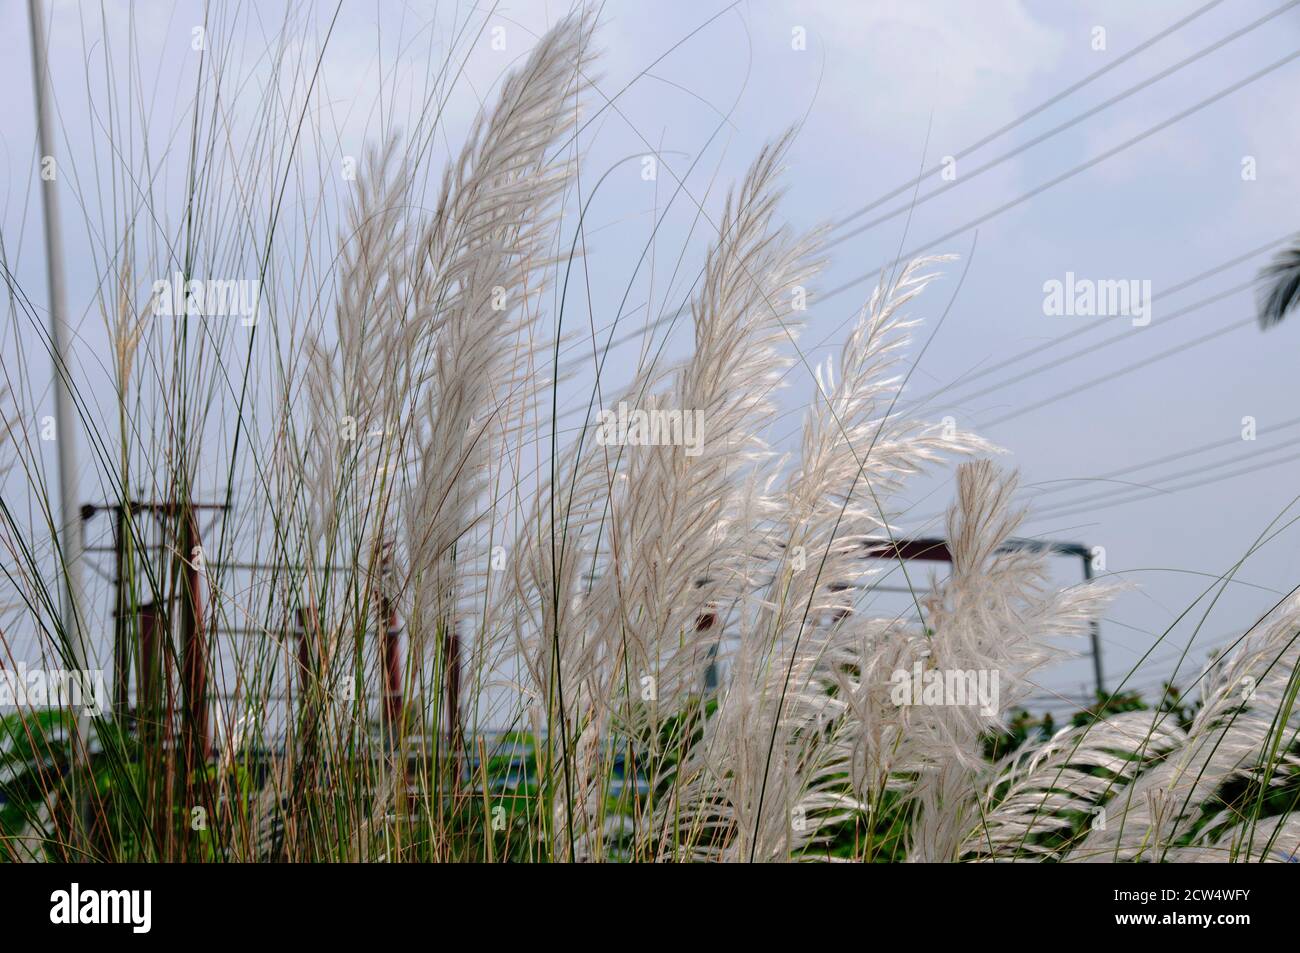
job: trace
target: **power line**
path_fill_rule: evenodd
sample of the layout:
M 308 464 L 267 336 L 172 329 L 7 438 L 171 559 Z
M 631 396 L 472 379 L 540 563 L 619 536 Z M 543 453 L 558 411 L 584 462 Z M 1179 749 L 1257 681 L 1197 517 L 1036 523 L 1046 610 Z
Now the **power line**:
M 1124 332 L 1093 345 L 1077 350 L 1038 367 L 1021 373 L 969 395 L 958 396 L 957 400 L 964 401 L 986 395 L 1057 367 L 1119 341 L 1132 339 L 1130 332 Z M 1284 235 L 1182 281 L 1150 299 L 1152 303 L 1244 261 L 1288 239 L 1290 235 Z M 1038 345 L 967 378 L 968 383 L 997 369 L 1004 368 L 1026 357 L 1032 356 L 1085 332 L 1113 322 L 1113 317 L 1103 317 L 1060 338 Z M 1161 326 L 1171 321 L 1244 290 L 1254 284 L 1253 279 L 1207 297 L 1174 312 L 1160 322 Z M 915 400 L 902 402 L 899 410 L 910 412 L 943 395 L 955 385 L 951 383 Z M 781 419 L 791 412 L 779 414 L 776 419 Z
M 908 260 L 985 222 L 1094 167 L 1256 81 L 1281 68 L 1300 56 L 1300 51 L 1295 51 L 1115 146 L 1073 167 L 1051 179 L 938 237 L 913 248 L 882 268 Z M 690 311 L 689 303 L 662 315 L 641 329 L 607 346 L 613 347 L 642 335 Z M 877 269 L 860 275 L 817 296 L 819 300 L 829 300 L 875 277 L 881 272 Z M 568 371 L 580 365 L 586 359 L 584 355 L 568 363 L 561 369 Z M 852 318 L 851 314 L 835 330 Z M 611 325 L 607 325 L 599 331 L 607 330 Z
M 1169 488 L 1155 485 L 1239 463 L 1244 458 L 1266 455 L 1300 444 L 1300 436 L 1273 446 L 1263 447 L 1227 460 L 1202 465 L 1185 471 L 1154 476 L 1148 479 L 1151 485 L 1138 488 L 1148 492 L 1134 497 L 1133 500 L 1172 493 L 1192 486 Z M 1242 442 L 1240 437 L 1230 437 L 1165 455 L 1092 477 L 1079 479 L 1090 481 L 1104 481 Z M 1073 511 L 1084 512 L 1083 504 L 1094 501 L 1104 501 L 1122 490 L 1062 501 L 1044 509 L 1031 511 L 1030 522 L 1037 522 L 1045 519 L 1073 515 Z M 1270 427 L 1270 432 L 1278 432 L 1300 425 L 1300 416 Z M 1063 486 L 1043 491 L 1029 501 L 1031 508 L 1041 496 L 1075 488 Z M 921 525 L 939 518 L 944 514 L 936 513 L 918 519 Z M 1264 468 L 1290 461 L 1291 457 L 1264 465 Z M 1205 482 L 1232 478 L 1233 475 L 1223 475 Z
M 1085 479 L 1100 481 L 1108 480 L 1154 466 L 1174 461 L 1242 442 L 1240 437 L 1230 437 L 1220 440 L 1214 441 L 1138 464 L 1132 465 L 1091 478 Z M 1285 430 L 1300 424 L 1300 416 L 1270 427 L 1270 432 Z M 1035 500 L 1047 495 L 1075 488 L 1070 486 L 1058 486 L 1041 492 L 1034 497 Z M 1175 478 L 1169 475 L 1158 479 L 1166 480 Z
M 1059 102 L 1120 66 L 1134 57 L 1185 26 L 1220 4 L 1223 0 L 1212 0 L 1210 2 L 1066 88 L 1027 112 L 990 133 L 954 155 L 955 160 L 963 158 L 992 142 Z M 834 223 L 834 228 L 839 228 L 856 218 L 905 193 L 944 168 L 941 164 L 924 171 L 919 175 L 869 204 Z
M 1052 340 L 1043 342 L 996 363 L 966 375 L 959 379 L 913 400 L 902 402 L 900 409 L 914 409 L 942 396 L 953 387 L 970 383 L 1069 341 L 1100 327 L 1113 323 L 1113 317 L 1106 315 Z M 1245 262 L 1289 240 L 1293 234 L 1288 232 L 1198 273 L 1150 297 L 1151 304 L 1163 300 L 1206 279 Z M 1244 282 L 1172 313 L 1163 323 L 1250 287 L 1253 282 Z M 633 332 L 613 342 L 611 348 L 649 333 L 654 327 L 678 315 L 670 314 L 661 317 L 639 331 Z M 965 401 L 973 396 L 981 396 L 1025 378 L 1020 376 L 987 388 L 975 395 L 957 398 Z M 1121 339 L 1117 336 L 1099 345 L 1094 345 L 1081 351 L 1071 352 L 1072 356 L 1079 356 Z M 559 415 L 558 419 L 567 419 L 584 410 L 584 407 L 576 407 Z M 1042 367 L 1039 371 L 1051 369 L 1074 358 L 1069 356 Z M 586 360 L 585 356 L 567 364 L 561 371 L 571 369 Z M 827 335 L 820 344 L 827 342 L 831 335 Z
M 1300 438 L 1294 438 L 1274 446 L 1257 448 L 1252 451 L 1227 460 L 1206 464 L 1176 473 L 1166 474 L 1151 480 L 1151 486 L 1140 488 L 1154 494 L 1167 494 L 1169 490 L 1156 484 L 1161 484 L 1239 463 L 1241 459 L 1271 454 L 1300 444 Z M 1118 491 L 1113 490 L 1076 499 L 1064 501 L 1042 511 L 1043 517 L 1059 510 L 1071 510 L 1084 504 L 1113 498 Z
M 1190 348 L 1254 322 L 1252 317 L 1167 350 L 1051 396 L 991 422 L 974 425 L 973 429 L 978 431 L 1019 416 L 1170 357 Z M 1101 481 L 1113 479 L 1241 442 L 1240 437 L 1228 437 L 1113 470 L 1094 477 L 1080 478 L 1089 481 Z M 1071 508 L 1084 502 L 1084 498 L 1058 503 L 1049 510 L 1034 515 L 1035 520 L 1046 514 L 1060 515 L 1054 511 L 1064 508 Z M 1287 430 L 1300 424 L 1300 417 L 1294 417 L 1272 426 L 1270 432 Z M 1074 489 L 1071 485 L 1042 490 L 1035 498 Z M 1288 441 L 1280 446 L 1259 449 L 1252 455 L 1274 452 L 1295 442 Z M 1175 479 L 1185 475 L 1180 473 L 1154 478 L 1161 480 Z M 1210 469 L 1237 461 L 1232 460 L 1206 466 Z M 934 514 L 925 519 L 936 519 L 940 514 Z
M 972 372 L 941 388 L 908 402 L 903 406 L 914 406 L 926 403 L 956 386 L 963 386 L 1092 331 L 1113 322 L 1113 317 L 1105 316 L 1081 326 L 1065 334 L 1034 346 L 996 363 Z M 1150 300 L 1153 304 L 1206 279 L 1245 262 L 1291 239 L 1293 233 L 1289 232 L 1199 273 L 1152 296 Z
M 900 262 L 908 261 L 940 244 L 944 243 L 1001 214 L 1012 209 L 1166 129 L 1288 64 L 1300 56 L 1300 51 L 1293 52 L 1138 134 L 1086 161 L 932 240 L 911 249 L 883 266 L 887 268 Z M 821 297 L 827 300 L 872 278 L 880 272 L 876 270 L 864 274 L 824 293 Z
M 1300 459 L 1300 452 L 1268 463 L 1256 464 L 1215 477 L 1192 481 L 1179 486 L 1165 487 L 1123 498 L 1099 505 L 1074 510 L 1066 509 L 1062 510 L 1054 509 L 1033 517 L 1036 521 L 1045 517 L 1059 518 L 1140 501 L 1154 496 L 1165 495 L 1216 483 L 1268 469 Z M 1275 447 L 1263 452 L 1275 452 L 1283 447 Z M 1292 441 L 1286 445 L 1290 445 L 1298 441 Z M 1065 508 L 1071 504 L 1061 504 Z
M 1218 329 L 1200 337 L 1168 349 L 1162 352 L 1055 394 L 989 422 L 974 425 L 973 430 L 980 431 L 1004 423 L 1132 372 L 1146 367 L 1253 323 L 1257 320 L 1252 316 L 1224 328 Z M 1146 467 L 1137 465 L 1126 472 Z M 1072 506 L 1074 503 L 1064 503 L 1059 506 Z M 1058 516 L 1073 514 L 1053 513 Z
M 978 426 L 981 430 L 1000 425 L 1102 384 L 1126 375 L 1243 328 L 1256 323 L 1256 319 L 1253 315 L 1183 343 L 1147 358 L 1070 388 Z
M 1254 316 L 1179 345 L 1160 353 L 1066 390 L 986 424 L 976 425 L 976 431 L 996 425 L 1173 356 L 1254 322 Z M 1212 442 L 1111 471 L 1093 479 L 1110 479 L 1181 459 L 1236 443 L 1240 439 L 1233 437 Z M 1033 520 L 1070 516 L 1090 511 L 1084 504 L 1096 500 L 1104 500 L 1110 493 L 1066 501 L 1033 515 Z M 1163 488 L 1121 499 L 1097 508 L 1105 508 L 1232 478 L 1254 470 L 1248 469 L 1171 488 Z M 1241 458 L 1236 458 L 1187 471 L 1156 477 L 1161 482 L 1179 479 L 1190 474 L 1233 464 Z M 1274 447 L 1261 448 L 1248 456 L 1266 455 L 1299 443 L 1299 438 Z M 1284 430 L 1300 424 L 1300 416 L 1276 425 L 1273 430 Z M 1290 456 L 1254 469 L 1265 469 L 1298 458 Z M 1044 491 L 1040 496 L 1056 492 L 1066 487 Z M 1225 266 L 1217 266 L 1203 275 L 1219 270 Z M 921 519 L 922 525 L 938 515 Z M 1196 279 L 1191 279 L 1178 287 L 1185 287 Z M 787 411 L 777 417 L 784 417 L 796 411 Z M 1206 300 L 1203 304 L 1222 296 Z
M 1253 316 L 1170 348 L 1162 352 L 1055 394 L 991 421 L 974 425 L 974 429 L 981 430 L 1000 424 L 1168 358 L 1253 323 Z M 1047 364 L 1015 376 L 977 393 L 981 396 L 1055 367 L 1127 337 L 1120 335 L 1057 359 Z M 1170 317 L 1181 316 L 1242 290 L 1248 283 L 1208 297 L 1175 313 Z M 559 415 L 557 419 L 564 419 L 587 408 L 577 407 Z M 907 406 L 914 407 L 943 391 L 938 391 Z M 788 411 L 778 415 L 776 420 L 796 411 Z M 795 408 L 799 412 L 805 408 Z
M 963 402 L 977 399 L 1056 368 L 1116 343 L 1133 340 L 1132 330 L 1126 330 L 1103 340 L 1079 349 L 966 395 L 961 396 L 955 399 Z M 1171 313 L 1160 322 L 1161 326 L 1250 288 L 1255 283 L 1252 279 Z
M 1295 51 L 1141 133 L 994 209 L 977 219 L 898 258 L 897 262 L 906 260 L 927 249 L 1028 200 L 1078 173 L 1096 165 L 1153 135 L 1289 63 L 1300 55 L 1300 51 Z M 1148 360 L 1113 373 L 993 421 L 985 426 L 994 426 L 1146 365 L 1173 355 L 1236 329 L 1254 319 L 1248 320 L 1179 346 Z M 642 336 L 666 321 L 673 320 L 690 309 L 688 303 L 673 313 L 662 316 L 631 336 Z M 873 272 L 838 287 L 822 296 L 830 298 L 870 277 Z M 580 405 L 556 418 L 565 419 L 583 411 Z M 606 349 L 629 339 L 625 337 Z M 576 365 L 569 363 L 565 371 Z M 579 365 L 586 357 L 577 359 Z
M 828 248 L 870 230 L 907 212 L 914 208 L 963 184 L 1117 104 L 1265 24 L 1297 4 L 1300 0 L 1291 0 L 1249 24 L 1223 37 L 1193 54 L 1085 111 L 949 182 L 930 191 L 828 242 Z M 837 227 L 866 211 L 860 210 L 837 224 Z M 914 180 L 908 187 L 916 185 L 923 180 Z
M 1025 113 L 957 153 L 954 158 L 963 158 L 993 141 L 1108 73 L 1220 4 L 1223 0 L 1212 0 L 1202 7 Z M 941 164 L 923 172 L 917 177 L 833 224 L 832 230 L 840 228 L 850 221 L 907 191 L 942 169 Z M 1178 68 L 1247 32 L 1299 0 L 1292 0 L 1292 4 L 1288 4 L 1262 19 L 1219 41 L 1216 46 L 1204 50 L 1180 64 Z M 684 305 L 673 312 L 662 315 L 641 331 L 622 338 L 611 346 L 623 343 L 685 313 L 690 306 Z M 1031 144 L 1036 144 L 1117 102 L 1141 88 L 1134 87 L 1121 96 L 1087 114 L 1077 117 L 1064 127 L 1059 127 L 1050 134 L 1038 138 Z M 1155 82 L 1168 73 L 1147 79 L 1145 86 Z M 847 236 L 833 240 L 828 244 L 833 245 L 844 240 Z M 600 328 L 597 332 L 608 330 L 612 324 Z M 576 359 L 580 364 L 585 357 Z M 571 369 L 573 361 L 565 368 Z
M 1159 353 L 1062 391 L 991 421 L 975 424 L 973 429 L 980 431 L 999 425 L 1105 383 L 1164 360 L 1254 323 L 1256 319 L 1252 316 L 1165 350 Z M 1003 384 L 987 388 L 983 393 L 998 389 L 1059 365 L 1073 358 L 1069 355 L 1050 364 L 1008 380 Z M 557 416 L 557 421 L 587 410 L 587 406 L 579 406 Z M 1108 339 L 1100 344 L 1073 355 L 1079 356 L 1106 344 L 1113 343 L 1115 339 Z M 1190 307 L 1197 307 L 1222 297 L 1227 293 L 1222 293 Z M 779 419 L 804 408 L 798 408 L 778 415 L 775 419 Z

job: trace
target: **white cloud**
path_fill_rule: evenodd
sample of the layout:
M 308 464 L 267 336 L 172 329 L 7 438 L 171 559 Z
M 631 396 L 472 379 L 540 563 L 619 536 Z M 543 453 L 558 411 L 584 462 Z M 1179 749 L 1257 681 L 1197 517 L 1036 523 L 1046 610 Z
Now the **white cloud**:
M 1037 78 L 1055 64 L 1064 43 L 1060 33 L 1034 20 L 1020 0 L 992 0 L 977 5 L 952 1 L 913 3 L 900 0 L 867 4 L 832 4 L 813 6 L 792 0 L 785 5 L 784 19 L 807 28 L 811 44 L 824 43 L 829 61 L 853 73 L 828 87 L 823 108 L 869 124 L 875 129 L 891 129 L 908 116 L 926 118 L 934 109 L 936 137 L 968 140 L 1019 114 L 1036 97 Z

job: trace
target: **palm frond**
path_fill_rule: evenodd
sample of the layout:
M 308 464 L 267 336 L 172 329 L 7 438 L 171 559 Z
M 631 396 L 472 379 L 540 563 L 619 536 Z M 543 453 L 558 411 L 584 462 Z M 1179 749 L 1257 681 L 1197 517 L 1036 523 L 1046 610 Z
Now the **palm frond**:
M 1296 240 L 1288 247 L 1279 252 L 1271 262 L 1260 271 L 1258 278 L 1259 283 L 1257 308 L 1261 329 L 1266 330 L 1280 323 L 1290 311 L 1300 305 L 1300 240 Z

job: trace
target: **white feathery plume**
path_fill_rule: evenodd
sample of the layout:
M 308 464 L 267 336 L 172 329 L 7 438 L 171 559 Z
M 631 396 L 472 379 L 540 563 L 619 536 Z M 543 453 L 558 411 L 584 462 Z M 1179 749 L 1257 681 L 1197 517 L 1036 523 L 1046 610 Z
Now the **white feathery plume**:
M 628 484 L 642 501 L 654 501 L 638 521 L 624 517 L 617 530 L 630 560 L 619 565 L 621 590 L 635 593 L 639 582 L 645 597 L 620 606 L 624 628 L 649 634 L 637 644 L 644 649 L 643 664 L 658 666 L 662 699 L 701 689 L 703 669 L 714 659 L 728 612 L 769 570 L 772 554 L 770 525 L 781 509 L 757 468 L 772 457 L 758 435 L 771 411 L 770 397 L 791 361 L 785 355 L 797 330 L 797 303 L 822 264 L 816 257 L 824 235 L 820 229 L 799 238 L 770 224 L 779 194 L 774 180 L 792 139 L 793 130 L 759 155 L 735 202 L 723 214 L 724 241 L 709 258 L 703 294 L 696 305 L 696 352 L 677 378 L 677 400 L 703 414 L 708 435 L 702 456 L 692 459 L 652 453 L 633 455 Z M 637 554 L 650 554 L 666 563 L 665 586 L 658 588 Z M 684 652 L 670 655 L 675 633 L 684 629 L 694 637 Z M 664 664 L 671 658 L 677 671 Z
M 981 737 L 1003 729 L 1001 715 L 1029 693 L 1032 673 L 1063 653 L 1049 641 L 1061 636 L 1082 635 L 1110 596 L 1106 588 L 1094 585 L 1055 591 L 1048 589 L 1043 555 L 1031 551 L 1003 549 L 1025 514 L 1011 507 L 1017 479 L 1000 475 L 989 460 L 961 465 L 958 472 L 958 499 L 948 516 L 948 544 L 952 559 L 952 575 L 926 602 L 925 622 L 930 633 L 924 658 L 917 658 L 925 670 L 940 673 L 980 673 L 998 685 L 991 709 L 945 697 L 941 704 L 912 704 L 902 708 L 906 727 L 900 733 L 899 758 L 918 778 L 905 795 L 918 809 L 909 833 L 909 860 L 946 862 L 958 859 L 972 829 L 980 824 L 976 792 L 984 787 L 992 768 L 983 757 Z
M 1001 761 L 981 796 L 980 826 L 969 834 L 961 854 L 970 860 L 1062 859 L 1071 844 L 1062 837 L 1074 830 L 1080 817 L 1088 818 L 1087 829 L 1105 829 L 1111 821 L 1108 805 L 1142 772 L 1183 744 L 1185 736 L 1181 729 L 1159 713 L 1148 711 L 1121 712 L 1093 723 L 1064 728 L 1045 741 L 1027 743 Z
M 1294 704 L 1296 671 L 1300 663 L 1300 597 L 1293 597 L 1255 626 L 1228 660 L 1207 670 L 1202 703 L 1181 745 L 1112 800 L 1107 828 L 1093 831 L 1070 855 L 1070 859 L 1104 861 L 1159 860 L 1193 833 L 1207 845 L 1243 835 L 1226 830 L 1242 820 L 1231 813 L 1220 813 L 1205 824 L 1200 823 L 1222 785 L 1237 779 L 1272 782 L 1278 764 L 1284 763 L 1300 727 L 1300 713 Z M 1258 829 L 1245 834 L 1245 844 L 1259 846 L 1267 842 Z
M 369 464 L 374 457 L 372 435 L 389 435 L 402 400 L 411 387 L 411 339 L 432 326 L 436 318 L 430 312 L 418 313 L 411 278 L 417 233 L 406 201 L 412 183 L 409 168 L 397 156 L 397 140 L 393 136 L 379 149 L 373 149 L 356 182 L 356 193 L 348 212 L 348 225 L 340 235 L 339 282 L 335 312 L 337 341 L 332 349 L 319 339 L 308 339 L 307 397 L 310 426 L 303 470 L 309 506 L 308 525 L 312 544 L 333 539 L 348 501 L 358 500 L 367 505 L 375 490 L 376 472 Z
M 935 276 L 922 271 L 934 259 L 913 261 L 890 286 L 877 288 L 842 352 L 838 380 L 830 362 L 817 373 L 820 392 L 804 419 L 803 455 L 778 498 L 780 510 L 771 522 L 782 545 L 773 548 L 774 571 L 755 612 L 744 613 L 730 681 L 701 743 L 681 771 L 679 796 L 661 810 L 691 820 L 686 829 L 690 855 L 718 859 L 784 859 L 823 840 L 826 830 L 866 805 L 843 785 L 858 749 L 845 739 L 858 733 L 849 701 L 827 689 L 846 672 L 866 630 L 897 631 L 899 627 L 856 619 L 844 594 L 866 578 L 863 544 L 868 535 L 890 530 L 887 509 L 905 479 L 946 454 L 991 449 L 987 443 L 971 435 L 924 425 L 891 413 L 903 379 L 890 373 L 900 360 L 912 322 L 903 319 L 902 310 Z M 707 830 L 715 835 L 702 844 L 694 843 L 696 833 Z
M 554 206 L 573 170 L 573 159 L 548 155 L 573 128 L 595 17 L 585 8 L 564 18 L 540 40 L 522 66 L 505 80 L 495 106 L 479 115 L 459 156 L 445 171 L 435 214 L 421 226 L 409 201 L 413 178 L 408 163 L 399 159 L 396 138 L 374 153 L 359 178 L 346 232 L 341 237 L 336 349 L 312 342 L 307 380 L 312 428 L 305 464 L 311 539 L 372 560 L 395 536 L 400 544 L 397 595 L 404 594 L 417 649 L 422 650 L 434 632 L 454 632 L 457 594 L 477 561 L 455 551 L 476 524 L 492 516 L 481 511 L 491 445 L 517 434 L 520 417 L 540 384 L 524 372 L 531 349 L 529 306 L 540 289 L 556 222 Z M 350 506 L 373 545 L 362 540 L 335 542 Z M 409 481 L 395 477 L 398 462 L 414 464 Z M 402 504 L 394 519 L 387 515 L 393 501 Z M 346 420 L 351 434 L 340 438 L 340 422 Z
M 540 549 L 572 545 L 572 538 L 607 524 L 630 524 L 636 535 L 623 547 L 623 535 L 604 529 L 626 552 L 611 552 L 608 557 L 615 569 L 629 575 L 640 570 L 632 554 L 637 543 L 656 585 L 637 579 L 631 597 L 664 602 L 664 578 L 671 578 L 673 591 L 692 588 L 728 530 L 726 502 L 738 494 L 731 482 L 717 479 L 718 462 L 731 462 L 731 476 L 745 473 L 742 463 L 755 461 L 766 452 L 753 434 L 756 422 L 769 405 L 762 396 L 786 361 L 772 350 L 772 338 L 780 335 L 779 322 L 788 312 L 774 296 L 774 285 L 760 269 L 783 252 L 786 259 L 800 257 L 789 236 L 767 234 L 774 195 L 768 194 L 777 169 L 778 148 L 770 147 L 750 171 L 739 199 L 730 199 L 721 221 L 719 243 L 710 253 L 704 288 L 695 304 L 697 349 L 681 369 L 643 372 L 619 399 L 640 409 L 700 410 L 705 418 L 701 457 L 687 457 L 680 446 L 600 446 L 594 429 L 583 437 L 580 459 L 576 448 L 559 463 L 555 488 L 543 494 L 536 511 L 543 517 L 556 510 L 556 532 L 543 534 Z M 680 486 L 705 512 L 675 516 L 703 545 L 692 547 L 677 564 L 661 551 L 676 548 L 667 538 L 670 527 L 654 523 L 671 502 L 662 498 Z M 616 617 L 620 575 L 603 573 L 586 602 Z M 602 646 L 620 639 L 600 639 Z
M 852 611 L 851 596 L 873 573 L 863 555 L 867 540 L 895 533 L 888 509 L 906 481 L 946 455 L 991 451 L 996 448 L 975 435 L 913 420 L 892 411 L 904 379 L 893 372 L 901 361 L 916 322 L 904 319 L 903 310 L 938 274 L 923 270 L 930 264 L 952 260 L 947 256 L 912 260 L 891 284 L 878 286 L 840 354 L 838 381 L 831 360 L 817 370 L 819 393 L 805 415 L 801 456 L 787 480 L 782 498 L 780 559 L 766 600 L 749 629 L 749 637 L 780 647 L 829 613 L 839 615 Z
M 1210 838 L 1194 846 L 1172 848 L 1165 853 L 1164 860 L 1171 863 L 1217 863 L 1234 862 L 1257 863 L 1300 863 L 1300 811 L 1261 819 L 1257 824 L 1247 825 L 1235 823 L 1240 819 L 1233 815 L 1231 824 L 1215 825 L 1215 829 L 1221 832 L 1217 838 Z
M 796 317 L 795 296 L 818 272 L 819 231 L 800 237 L 772 223 L 780 193 L 777 179 L 793 136 L 793 130 L 764 149 L 751 166 L 738 192 L 727 199 L 718 223 L 719 238 L 707 257 L 701 290 L 693 305 L 695 349 L 666 392 L 640 401 L 649 411 L 665 409 L 695 414 L 701 426 L 697 456 L 678 446 L 605 447 L 615 477 L 610 495 L 609 550 L 590 602 L 596 639 L 637 682 L 653 677 L 657 705 L 673 712 L 684 695 L 698 690 L 722 628 L 720 621 L 705 626 L 700 619 L 717 618 L 753 583 L 759 563 L 758 525 L 770 512 L 754 468 L 771 454 L 758 435 L 770 415 L 772 395 L 791 360 L 786 356 Z M 655 704 L 641 710 L 653 721 Z
M 491 442 L 504 443 L 516 435 L 539 382 L 530 379 L 529 359 L 534 349 L 530 303 L 545 285 L 546 247 L 557 227 L 556 203 L 569 181 L 574 163 L 549 155 L 575 126 L 578 94 L 586 81 L 595 17 L 584 8 L 561 20 L 539 40 L 524 65 L 506 79 L 494 109 L 479 116 L 459 159 L 445 175 L 437 216 L 422 241 L 440 325 L 431 360 L 428 391 L 418 412 L 415 447 L 417 471 L 406 504 L 408 561 L 412 584 L 412 633 L 423 642 L 437 629 L 453 628 L 461 584 L 483 560 L 464 553 L 472 531 L 492 518 L 491 508 L 484 510 Z
M 657 722 L 660 712 L 675 713 L 688 694 L 699 691 L 722 625 L 702 622 L 720 616 L 754 578 L 758 526 L 766 513 L 763 495 L 754 482 L 757 463 L 770 455 L 758 435 L 771 408 L 770 395 L 790 361 L 780 349 L 792 333 L 793 291 L 816 275 L 819 233 L 801 237 L 773 225 L 779 174 L 792 132 L 762 150 L 735 194 L 728 196 L 717 224 L 719 236 L 707 256 L 702 287 L 694 302 L 695 350 L 671 377 L 647 371 L 621 400 L 640 411 L 681 413 L 695 418 L 698 455 L 681 445 L 584 445 L 585 458 L 563 464 L 562 496 L 544 496 L 539 505 L 527 582 L 542 582 L 544 616 L 529 655 L 533 675 L 545 687 L 563 679 L 569 733 L 604 729 L 617 714 L 623 730 L 642 734 Z M 598 576 L 584 589 L 581 616 L 575 611 L 577 571 L 587 572 L 598 532 L 608 538 L 596 562 Z M 648 704 L 641 704 L 645 685 L 650 685 Z

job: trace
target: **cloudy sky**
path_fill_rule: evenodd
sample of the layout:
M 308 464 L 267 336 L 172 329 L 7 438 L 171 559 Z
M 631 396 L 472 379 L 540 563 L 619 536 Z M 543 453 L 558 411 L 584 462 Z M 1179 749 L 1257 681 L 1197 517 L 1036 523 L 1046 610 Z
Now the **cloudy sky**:
M 914 309 L 923 319 L 906 396 L 928 420 L 949 417 L 996 442 L 1022 474 L 1025 501 L 1035 508 L 1024 535 L 1104 547 L 1104 571 L 1132 584 L 1102 622 L 1106 677 L 1112 689 L 1171 626 L 1130 686 L 1156 687 L 1188 651 L 1176 680 L 1187 685 L 1213 648 L 1231 641 L 1297 580 L 1300 450 L 1300 320 L 1263 335 L 1253 323 L 1252 275 L 1300 224 L 1300 125 L 1293 118 L 1300 60 L 1300 5 L 1274 0 L 1107 2 L 884 0 L 715 4 L 670 0 L 603 5 L 595 116 L 582 134 L 587 188 L 609 173 L 592 202 L 588 232 L 593 324 L 608 326 L 631 282 L 605 390 L 630 378 L 649 340 L 675 355 L 690 343 L 687 321 L 653 323 L 681 305 L 702 260 L 710 215 L 762 144 L 796 123 L 783 211 L 795 226 L 833 223 L 831 262 L 812 298 L 801 348 L 811 363 L 834 352 L 881 270 L 901 255 L 958 254 Z M 306 124 L 289 192 L 291 216 L 322 193 L 341 194 L 337 175 L 299 176 L 302 167 L 329 170 L 391 132 L 416 130 L 431 88 L 447 92 L 428 172 L 430 182 L 482 100 L 565 5 L 410 2 L 213 6 L 206 21 L 227 70 L 220 111 L 232 177 L 254 171 L 258 146 L 239 137 L 268 113 Z M 79 335 L 74 362 L 90 380 L 105 380 L 104 266 L 140 181 L 113 180 L 105 149 L 129 126 L 143 128 L 127 164 L 152 171 L 150 211 L 159 234 L 178 234 L 196 79 L 195 28 L 205 22 L 201 4 L 53 4 L 51 41 L 70 298 Z M 17 282 L 41 307 L 45 302 L 26 2 L 0 0 L 0 81 L 3 252 Z M 1124 316 L 1047 314 L 1044 284 L 1077 280 L 1138 282 L 1152 294 L 1149 324 Z M 30 321 L 10 305 L 1 353 L 27 422 L 50 412 L 48 359 Z M 790 450 L 814 383 L 796 368 L 768 436 Z M 952 490 L 944 476 L 916 485 L 904 528 L 934 533 Z M 1090 665 L 1080 661 L 1043 677 L 1043 704 L 1057 708 L 1089 687 Z M 631 272 L 660 214 L 650 270 Z M 92 471 L 83 466 L 86 499 L 104 498 Z M 655 180 L 641 176 L 645 154 L 658 156 Z M 1062 562 L 1060 580 L 1077 581 L 1078 563 Z M 1226 587 L 1215 581 L 1249 554 Z

